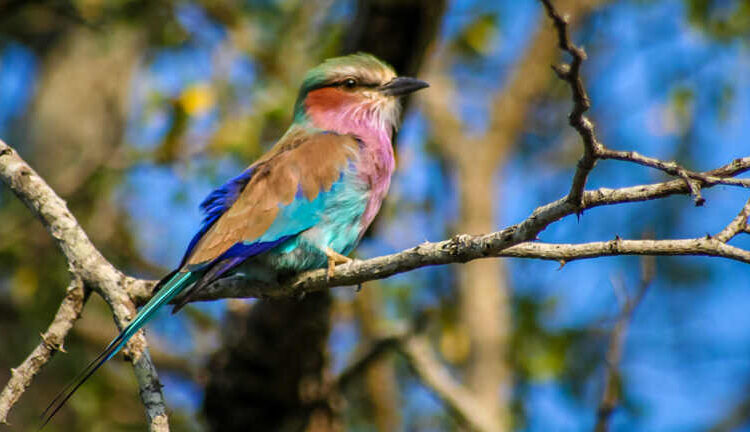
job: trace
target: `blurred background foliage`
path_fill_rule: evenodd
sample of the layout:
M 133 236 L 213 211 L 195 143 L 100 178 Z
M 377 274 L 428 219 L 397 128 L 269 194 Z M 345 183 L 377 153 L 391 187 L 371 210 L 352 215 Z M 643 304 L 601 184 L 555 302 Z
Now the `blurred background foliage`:
M 548 68 L 559 59 L 555 39 L 537 1 L 420 0 L 0 0 L 0 134 L 61 194 L 96 245 L 116 266 L 137 277 L 158 278 L 176 264 L 201 218 L 196 205 L 211 190 L 258 157 L 285 131 L 303 72 L 326 57 L 359 50 L 371 51 L 392 63 L 399 72 L 426 78 L 433 86 L 410 101 L 397 142 L 399 168 L 388 201 L 356 255 L 368 258 L 463 232 L 487 232 L 523 219 L 537 206 L 565 195 L 581 147 L 577 135 L 566 125 L 570 93 Z M 239 300 L 193 304 L 175 317 L 164 311 L 148 333 L 176 431 L 230 430 L 247 421 L 260 430 L 312 430 L 321 415 L 351 431 L 460 430 L 462 426 L 398 355 L 388 355 L 343 390 L 341 397 L 322 411 L 297 395 L 309 375 L 324 383 L 344 368 L 363 344 L 426 316 L 425 332 L 445 366 L 512 430 L 591 430 L 604 386 L 607 343 L 621 308 L 617 292 L 635 293 L 640 279 L 639 259 L 622 257 L 567 264 L 512 260 L 425 269 L 366 285 L 358 294 L 344 287 L 314 298 L 271 305 Z M 600 138 L 612 148 L 635 150 L 704 171 L 747 155 L 750 139 L 750 2 L 739 0 L 557 0 L 558 9 L 572 14 L 576 39 L 589 51 L 584 70 Z M 654 279 L 627 332 L 618 380 L 623 403 L 612 418 L 613 430 L 750 430 L 750 271 L 745 264 L 702 258 L 657 258 Z M 65 262 L 47 233 L 14 196 L 2 188 L 0 208 L 0 382 L 34 348 L 59 303 L 68 279 Z M 734 216 L 748 194 L 728 188 L 706 190 L 707 206 L 695 209 L 689 196 L 594 210 L 556 224 L 540 235 L 544 241 L 573 242 L 643 237 L 674 238 L 715 233 Z M 130 367 L 115 360 L 85 386 L 47 429 L 101 431 L 144 430 L 144 417 Z M 94 295 L 66 344 L 67 354 L 58 354 L 37 378 L 10 416 L 11 430 L 29 429 L 47 402 L 116 332 L 106 305 Z M 617 187 L 664 180 L 662 173 L 607 160 L 592 173 L 589 187 Z M 750 247 L 747 236 L 735 241 Z

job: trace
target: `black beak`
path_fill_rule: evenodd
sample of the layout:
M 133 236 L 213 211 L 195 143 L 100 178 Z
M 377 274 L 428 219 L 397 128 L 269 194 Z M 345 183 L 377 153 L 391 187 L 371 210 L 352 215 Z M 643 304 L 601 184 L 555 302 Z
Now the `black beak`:
M 418 79 L 407 77 L 397 77 L 379 88 L 379 91 L 387 95 L 394 96 L 403 96 L 424 88 L 429 87 L 428 83 Z

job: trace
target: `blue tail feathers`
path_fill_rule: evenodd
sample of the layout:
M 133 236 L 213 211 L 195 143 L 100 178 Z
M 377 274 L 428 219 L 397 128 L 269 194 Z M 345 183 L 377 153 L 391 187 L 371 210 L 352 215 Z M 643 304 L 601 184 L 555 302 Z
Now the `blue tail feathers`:
M 197 280 L 200 275 L 192 272 L 178 272 L 169 279 L 149 302 L 145 305 L 128 325 L 82 372 L 59 393 L 42 414 L 42 423 L 39 429 L 43 428 L 87 379 L 107 361 L 113 357 L 123 348 L 133 335 L 145 325 L 159 308 L 168 303 L 185 288 Z

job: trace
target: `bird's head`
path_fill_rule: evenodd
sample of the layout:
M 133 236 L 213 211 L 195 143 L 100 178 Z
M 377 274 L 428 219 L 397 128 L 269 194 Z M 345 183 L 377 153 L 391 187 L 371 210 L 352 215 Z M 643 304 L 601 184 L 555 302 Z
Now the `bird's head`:
M 295 107 L 295 121 L 311 121 L 313 125 L 320 128 L 334 130 L 340 133 L 351 133 L 358 127 L 375 127 L 389 130 L 396 127 L 400 116 L 399 97 L 429 86 L 426 82 L 414 78 L 398 77 L 390 66 L 369 54 L 360 53 L 328 59 L 307 73 L 301 87 Z

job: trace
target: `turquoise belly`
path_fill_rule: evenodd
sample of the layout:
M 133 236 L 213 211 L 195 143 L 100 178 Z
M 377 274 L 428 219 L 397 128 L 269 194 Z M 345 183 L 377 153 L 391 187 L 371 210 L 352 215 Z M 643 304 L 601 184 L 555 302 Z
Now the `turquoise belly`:
M 238 268 L 236 274 L 251 280 L 257 280 L 268 283 L 286 275 L 327 266 L 327 257 L 324 252 L 327 247 L 343 255 L 348 255 L 357 244 L 363 231 L 362 219 L 369 197 L 369 186 L 352 172 L 348 172 L 330 191 L 324 192 L 324 200 L 317 224 L 295 236 L 266 253 L 250 259 Z

